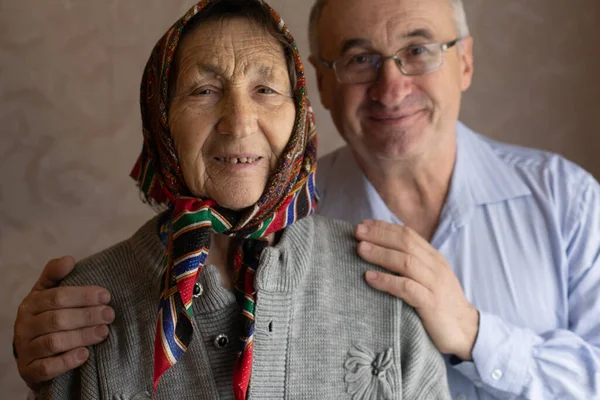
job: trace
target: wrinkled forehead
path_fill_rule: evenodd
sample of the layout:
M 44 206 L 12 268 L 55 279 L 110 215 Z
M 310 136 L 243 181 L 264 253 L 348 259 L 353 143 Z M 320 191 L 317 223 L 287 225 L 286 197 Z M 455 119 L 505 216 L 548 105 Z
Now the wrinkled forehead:
M 284 49 L 280 41 L 274 37 L 268 30 L 250 19 L 242 17 L 229 17 L 207 21 L 187 34 L 180 43 L 176 57 L 177 61 L 182 67 L 188 64 L 204 68 L 209 72 L 225 76 L 231 76 L 235 74 L 245 74 L 251 71 L 263 75 L 278 74 L 287 75 L 287 70 Z
M 322 54 L 339 55 L 346 42 L 355 40 L 371 42 L 376 46 L 399 46 L 411 39 L 417 38 L 427 41 L 442 41 L 455 39 L 456 33 L 453 8 L 450 0 L 329 0 L 322 11 L 318 26 L 319 32 L 319 43 Z

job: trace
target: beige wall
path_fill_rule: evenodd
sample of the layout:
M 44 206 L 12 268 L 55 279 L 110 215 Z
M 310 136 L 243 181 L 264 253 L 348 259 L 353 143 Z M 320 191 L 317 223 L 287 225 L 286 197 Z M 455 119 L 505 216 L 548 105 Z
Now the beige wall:
M 146 0 L 76 1 L 0 0 L 0 271 L 0 305 L 0 398 L 17 399 L 25 393 L 19 382 L 9 348 L 15 310 L 48 258 L 69 253 L 81 258 L 129 235 L 151 212 L 140 202 L 132 181 L 127 176 L 141 143 L 137 102 L 138 84 L 145 60 L 156 39 L 192 2 L 185 0 Z M 595 23 L 600 15 L 600 3 L 596 0 L 506 0 L 502 1 L 468 0 L 467 8 L 475 41 L 476 72 L 474 86 L 465 97 L 462 120 L 493 137 L 561 152 L 600 176 L 600 118 L 600 28 Z M 306 24 L 310 1 L 280 0 L 272 2 L 296 34 L 301 51 L 307 56 Z M 313 85 L 310 92 L 318 115 L 322 154 L 341 144 L 327 115 L 321 108 Z M 307 65 L 311 86 L 313 82 L 312 69 Z

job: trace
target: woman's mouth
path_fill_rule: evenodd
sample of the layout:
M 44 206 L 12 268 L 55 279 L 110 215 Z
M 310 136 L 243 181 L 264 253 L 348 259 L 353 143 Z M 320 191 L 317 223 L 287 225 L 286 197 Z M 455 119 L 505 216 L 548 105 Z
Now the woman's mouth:
M 252 164 L 261 160 L 262 160 L 263 157 L 257 156 L 250 157 L 246 156 L 238 157 L 225 156 L 223 157 L 215 157 L 216 160 L 223 163 L 235 165 L 238 164 Z

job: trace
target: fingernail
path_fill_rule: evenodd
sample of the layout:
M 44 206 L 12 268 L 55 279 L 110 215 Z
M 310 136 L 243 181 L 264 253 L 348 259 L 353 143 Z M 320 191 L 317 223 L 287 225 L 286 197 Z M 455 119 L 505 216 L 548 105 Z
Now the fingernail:
M 377 272 L 373 271 L 369 271 L 367 272 L 366 273 L 366 279 L 369 280 L 375 280 L 377 279 L 379 274 Z
M 95 333 L 98 338 L 104 338 L 107 336 L 108 332 L 108 327 L 105 325 L 100 325 L 95 328 Z
M 102 316 L 105 321 L 110 323 L 111 322 L 113 321 L 115 316 L 114 313 L 113 309 L 109 307 L 107 307 L 102 310 Z
M 83 348 L 81 348 L 76 352 L 76 356 L 79 361 L 83 361 L 87 359 L 87 350 Z
M 62 264 L 68 263 L 69 264 L 73 264 L 74 262 L 73 258 L 70 256 L 64 256 L 60 258 L 56 261 Z
M 362 224 L 359 224 L 357 227 L 357 233 L 364 234 L 366 234 L 368 231 L 369 230 L 368 227 Z
M 108 304 L 110 301 L 110 293 L 106 291 L 103 291 L 98 294 L 98 299 L 101 304 Z
M 361 242 L 360 245 L 362 251 L 365 252 L 370 252 L 373 248 L 373 247 L 370 243 L 366 242 Z

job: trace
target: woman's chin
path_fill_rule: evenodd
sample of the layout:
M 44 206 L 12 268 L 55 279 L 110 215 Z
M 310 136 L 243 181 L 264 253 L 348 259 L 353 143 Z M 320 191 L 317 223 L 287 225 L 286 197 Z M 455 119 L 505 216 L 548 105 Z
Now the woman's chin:
M 199 185 L 191 186 L 190 189 L 192 195 L 199 198 L 210 199 L 214 201 L 221 207 L 233 210 L 242 210 L 254 206 L 259 200 L 263 193 L 267 183 L 267 179 L 256 179 L 250 180 L 246 179 L 242 179 L 226 181 L 221 179 L 222 184 L 220 186 L 212 185 L 206 185 L 203 187 Z
M 249 193 L 245 190 L 236 190 L 235 193 L 224 193 L 217 195 L 211 198 L 215 201 L 222 207 L 233 210 L 242 210 L 250 207 L 255 205 L 259 200 L 262 193 Z

